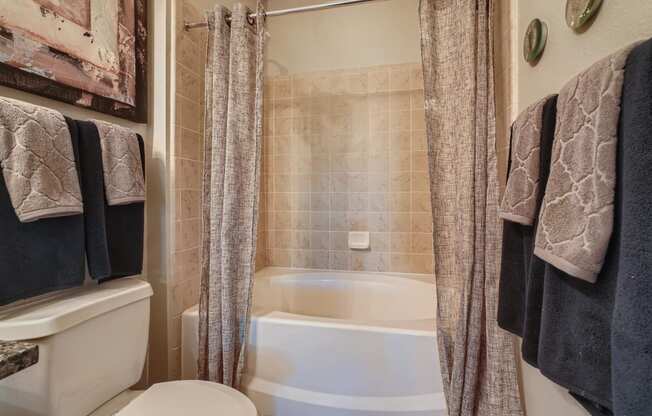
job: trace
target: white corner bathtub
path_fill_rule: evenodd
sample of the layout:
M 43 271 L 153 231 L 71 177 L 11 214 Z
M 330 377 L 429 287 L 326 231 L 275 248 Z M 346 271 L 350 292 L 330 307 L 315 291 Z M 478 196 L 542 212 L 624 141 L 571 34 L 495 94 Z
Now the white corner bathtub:
M 434 285 L 426 276 L 381 274 L 268 268 L 256 274 L 253 309 L 248 348 L 248 356 L 244 391 L 255 403 L 261 416 L 437 416 L 446 414 L 435 335 L 435 298 Z M 198 311 L 194 306 L 183 315 L 183 378 L 194 378 L 196 373 Z

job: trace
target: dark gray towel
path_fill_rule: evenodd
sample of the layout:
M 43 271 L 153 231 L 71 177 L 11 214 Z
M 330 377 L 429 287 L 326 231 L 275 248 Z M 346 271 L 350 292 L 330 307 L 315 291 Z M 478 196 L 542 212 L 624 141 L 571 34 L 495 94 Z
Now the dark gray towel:
M 613 401 L 614 413 L 619 416 L 635 416 L 652 415 L 652 199 L 652 40 L 648 40 L 634 49 L 630 56 L 626 67 L 620 129 L 618 184 L 620 196 L 618 201 L 622 215 L 620 226 L 620 256 L 611 334 L 612 351 Z
M 84 279 L 84 221 L 82 215 L 43 219 L 34 222 L 22 223 L 17 217 L 11 203 L 4 180 L 0 174 L 0 305 L 53 291 L 81 285 Z M 66 118 L 66 122 L 70 131 L 76 161 L 79 162 L 78 143 L 78 131 L 74 121 Z
M 652 129 L 652 41 L 647 41 L 634 49 L 627 62 L 618 136 L 614 228 L 605 263 L 595 284 L 582 282 L 546 264 L 544 300 L 539 351 L 539 367 L 544 375 L 568 389 L 592 415 L 610 415 L 616 404 L 615 414 L 625 416 L 652 415 L 652 334 L 650 296 L 652 292 L 652 256 L 652 219 L 649 214 L 652 203 L 652 178 L 649 173 L 652 162 L 652 150 L 650 136 Z
M 539 327 L 544 269 L 544 262 L 537 257 L 533 255 L 535 232 L 538 222 L 538 213 L 543 197 L 543 186 L 536 198 L 536 219 L 533 225 L 524 225 L 504 220 L 502 262 L 500 280 L 498 319 L 498 323 L 500 327 L 516 335 L 523 337 L 522 351 L 524 359 L 536 367 L 539 332 Z M 541 144 L 539 153 L 540 163 L 540 180 L 544 185 L 548 179 L 551 152 L 555 128 L 557 96 L 554 96 L 547 100 L 543 108 L 541 134 Z
M 144 203 L 134 203 L 126 205 L 108 206 L 105 198 L 100 139 L 95 123 L 84 121 L 78 121 L 80 136 L 80 156 L 82 191 L 84 202 L 86 233 L 86 245 L 89 273 L 93 279 L 103 281 L 115 278 L 140 274 L 142 270 L 144 235 Z M 142 137 L 138 137 L 144 173 L 144 146 Z

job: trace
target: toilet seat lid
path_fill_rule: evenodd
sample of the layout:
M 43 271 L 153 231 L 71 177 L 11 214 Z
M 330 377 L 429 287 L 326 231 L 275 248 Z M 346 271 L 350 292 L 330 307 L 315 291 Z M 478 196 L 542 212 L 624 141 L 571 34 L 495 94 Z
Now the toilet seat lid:
M 206 416 L 224 415 L 235 416 L 256 416 L 257 412 L 255 406 L 245 395 L 234 389 L 217 383 L 195 380 L 156 383 L 135 399 L 115 416 L 174 416 L 183 415 Z

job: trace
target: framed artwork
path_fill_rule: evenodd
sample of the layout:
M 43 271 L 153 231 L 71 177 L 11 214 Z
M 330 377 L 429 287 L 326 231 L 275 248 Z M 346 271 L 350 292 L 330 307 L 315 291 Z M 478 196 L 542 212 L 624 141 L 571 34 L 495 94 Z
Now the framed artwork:
M 147 41 L 146 0 L 13 0 L 0 2 L 0 84 L 138 122 L 146 122 L 147 116 L 146 45 Z

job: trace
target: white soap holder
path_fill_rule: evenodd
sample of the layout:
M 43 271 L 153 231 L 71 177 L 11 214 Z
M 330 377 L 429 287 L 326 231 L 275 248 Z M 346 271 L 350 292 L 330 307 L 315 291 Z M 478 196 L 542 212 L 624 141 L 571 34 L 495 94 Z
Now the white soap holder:
M 370 236 L 369 232 L 349 232 L 348 237 L 348 245 L 350 249 L 357 250 L 365 250 L 369 249 L 370 245 Z

